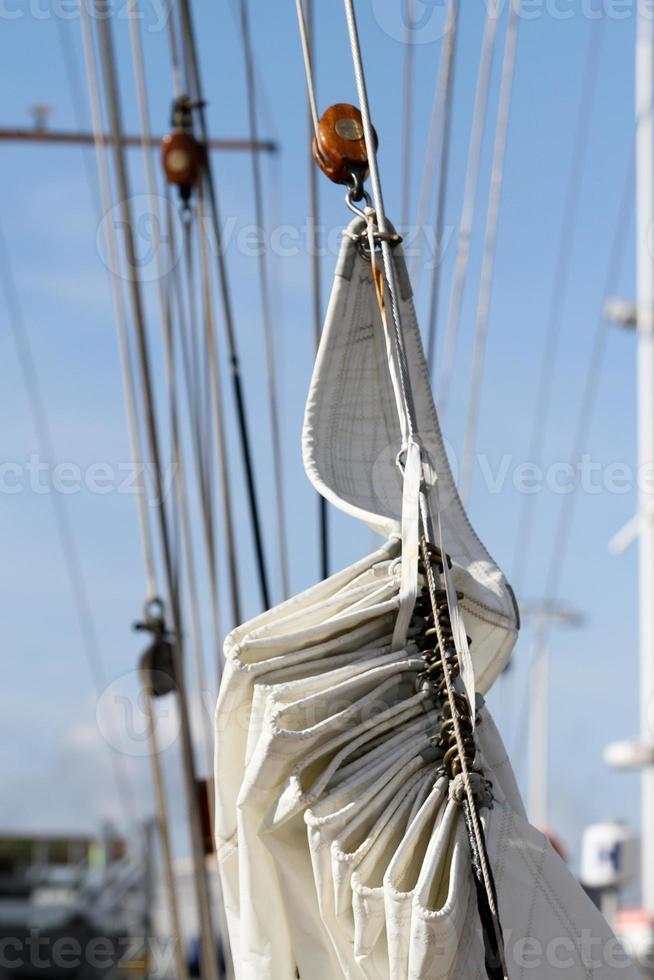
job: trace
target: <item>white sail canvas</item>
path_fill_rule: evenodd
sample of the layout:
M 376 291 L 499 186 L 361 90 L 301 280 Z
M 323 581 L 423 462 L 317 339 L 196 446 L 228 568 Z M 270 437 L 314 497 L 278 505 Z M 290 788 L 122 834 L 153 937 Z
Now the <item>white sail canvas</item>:
M 304 464 L 314 485 L 335 504 L 387 537 L 387 543 L 374 554 L 234 631 L 225 643 L 226 665 L 217 708 L 217 844 L 237 980 L 368 978 L 379 980 L 472 980 L 488 976 L 465 821 L 454 783 L 444 775 L 443 748 L 435 739 L 441 724 L 440 708 L 422 680 L 425 666 L 412 623 L 399 650 L 393 632 L 401 602 L 403 487 L 396 461 L 401 435 L 381 319 L 373 290 L 369 261 L 354 242 L 363 225 L 357 218 L 345 234 L 307 408 L 304 433 Z M 556 977 L 562 961 L 566 978 L 636 978 L 604 920 L 543 836 L 528 824 L 513 772 L 495 725 L 479 695 L 476 706 L 477 765 L 486 779 L 486 804 L 481 809 L 505 940 L 509 980 Z M 437 420 L 401 249 L 392 252 L 401 289 L 401 313 L 420 435 L 432 467 L 432 507 L 438 514 L 468 637 L 476 690 L 484 693 L 505 666 L 517 635 L 518 619 L 512 591 L 470 525 L 455 488 Z

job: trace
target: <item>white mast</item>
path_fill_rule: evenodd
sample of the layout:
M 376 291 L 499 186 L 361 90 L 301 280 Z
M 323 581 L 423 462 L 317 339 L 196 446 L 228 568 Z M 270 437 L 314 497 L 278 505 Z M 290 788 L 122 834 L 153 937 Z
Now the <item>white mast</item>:
M 647 0 L 638 0 L 637 12 L 636 67 L 636 214 L 638 387 L 638 435 L 639 513 L 642 519 L 639 540 L 639 635 L 640 657 L 641 740 L 644 745 L 653 743 L 648 716 L 654 702 L 654 523 L 649 516 L 654 498 L 653 478 L 654 449 L 654 258 L 651 248 L 654 217 L 653 174 L 654 160 L 652 110 L 653 70 L 653 24 Z M 654 916 L 654 767 L 650 764 L 643 767 L 641 773 L 642 899 L 643 907 Z
M 528 770 L 528 792 L 527 809 L 530 821 L 537 827 L 543 830 L 549 826 L 548 796 L 549 782 L 549 676 L 550 654 L 549 638 L 552 626 L 580 627 L 584 623 L 583 615 L 566 604 L 553 599 L 520 602 L 521 619 L 532 622 L 533 642 L 529 670 Z

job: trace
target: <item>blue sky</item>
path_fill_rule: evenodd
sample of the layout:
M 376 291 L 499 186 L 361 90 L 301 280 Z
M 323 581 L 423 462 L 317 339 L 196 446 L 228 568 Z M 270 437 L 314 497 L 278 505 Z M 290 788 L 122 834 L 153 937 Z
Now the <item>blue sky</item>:
M 632 151 L 634 4 L 546 1 L 526 3 L 520 29 L 478 446 L 494 472 L 504 464 L 509 476 L 495 493 L 475 470 L 470 516 L 495 559 L 511 573 L 520 496 L 511 478 L 527 453 L 587 45 L 601 42 L 600 67 L 579 207 L 579 226 L 567 256 L 571 272 L 542 466 L 567 460 L 586 367 L 603 299 L 605 272 L 621 194 Z M 3 785 L 0 828 L 93 829 L 107 815 L 119 817 L 96 719 L 96 708 L 47 493 L 2 493 L 2 606 L 6 658 L 0 756 Z M 82 150 L 0 144 L 0 214 L 31 336 L 59 459 L 87 469 L 98 461 L 117 468 L 130 459 L 108 275 L 98 252 L 98 219 L 88 190 Z M 636 550 L 617 557 L 608 554 L 608 540 L 635 512 L 635 492 L 581 493 L 562 577 L 561 595 L 588 617 L 582 631 L 555 631 L 552 637 L 551 823 L 574 854 L 585 823 L 612 816 L 638 823 L 637 777 L 609 772 L 601 761 L 606 741 L 637 734 Z M 66 500 L 79 542 L 107 673 L 128 689 L 142 641 L 129 630 L 143 601 L 144 585 L 134 496 L 120 492 L 92 493 L 86 487 Z M 290 256 L 273 255 L 276 343 L 283 417 L 285 477 L 293 591 L 315 582 L 318 572 L 315 498 L 301 467 L 300 432 L 313 352 L 308 256 L 302 245 Z M 268 225 L 302 227 L 307 213 L 306 118 L 304 82 L 293 2 L 252 4 L 252 28 L 263 97 L 261 131 L 281 143 L 279 155 L 265 162 Z M 3 0 L 2 7 L 2 125 L 29 125 L 29 106 L 45 102 L 53 107 L 52 126 L 75 128 L 75 118 L 58 31 L 63 27 L 81 60 L 79 21 L 74 6 L 39 4 L 34 0 Z M 235 233 L 226 253 L 235 302 L 246 394 L 272 559 L 271 461 L 255 259 L 238 246 L 238 230 L 254 221 L 250 166 L 246 156 L 222 154 L 213 159 L 223 213 Z M 388 213 L 400 220 L 403 29 L 398 5 L 386 0 L 361 0 L 357 5 Z M 230 4 L 201 1 L 194 6 L 210 125 L 213 136 L 245 136 L 246 114 L 242 57 Z M 604 467 L 617 462 L 635 468 L 635 343 L 632 335 L 611 327 L 587 452 Z M 462 446 L 488 181 L 506 11 L 505 4 L 495 61 L 469 272 L 446 436 L 456 457 Z M 485 4 L 478 0 L 463 5 L 455 87 L 448 231 L 458 225 Z M 7 322 L 1 332 L 0 388 L 4 411 L 2 461 L 24 465 L 38 448 Z M 356 99 L 341 5 L 317 2 L 319 105 Z M 441 3 L 424 4 L 425 27 L 417 33 L 415 118 L 412 165 L 413 209 L 417 199 L 440 42 Z M 157 131 L 166 128 L 172 94 L 167 42 L 159 6 L 143 0 L 143 32 L 152 116 Z M 524 732 L 515 733 L 531 635 L 526 627 L 515 652 L 516 669 L 491 697 L 498 719 L 524 781 Z M 533 498 L 535 533 L 520 595 L 542 595 L 560 497 L 546 488 Z M 369 531 L 332 511 L 332 566 L 345 565 L 371 546 Z M 136 132 L 138 122 L 124 5 L 119 5 L 115 25 L 126 127 Z M 320 178 L 322 218 L 334 237 L 347 218 L 341 190 Z M 628 238 L 619 293 L 631 298 L 634 288 L 633 229 Z M 143 759 L 131 759 L 141 807 L 150 805 L 148 770 Z M 241 493 L 237 492 L 244 571 L 252 578 L 253 568 Z M 445 254 L 440 324 L 444 321 L 454 259 L 453 234 Z M 133 193 L 145 191 L 141 156 L 130 155 Z M 426 317 L 428 275 L 423 273 L 417 309 Z M 154 290 L 147 301 L 152 333 L 158 329 Z M 170 779 L 177 780 L 174 749 L 166 753 Z M 236 456 L 231 398 L 226 391 L 232 448 Z M 333 255 L 323 258 L 325 290 L 333 268 Z M 252 587 L 247 613 L 257 612 L 257 594 Z

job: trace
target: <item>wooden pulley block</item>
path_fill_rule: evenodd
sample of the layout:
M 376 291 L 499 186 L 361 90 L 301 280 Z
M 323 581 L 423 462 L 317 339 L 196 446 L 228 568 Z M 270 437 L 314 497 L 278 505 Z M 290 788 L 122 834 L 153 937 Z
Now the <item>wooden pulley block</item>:
M 318 139 L 314 138 L 312 142 L 312 154 L 315 161 L 325 175 L 336 184 L 351 184 L 353 177 L 361 182 L 368 176 L 368 162 L 361 111 L 351 104 L 339 103 L 329 107 L 320 119 L 318 126 Z M 375 132 L 375 145 L 377 145 L 377 136 Z
M 174 130 L 163 137 L 161 145 L 161 155 L 164 172 L 168 181 L 182 188 L 192 188 L 197 182 L 199 177 L 202 157 L 201 146 L 191 133 L 180 129 Z

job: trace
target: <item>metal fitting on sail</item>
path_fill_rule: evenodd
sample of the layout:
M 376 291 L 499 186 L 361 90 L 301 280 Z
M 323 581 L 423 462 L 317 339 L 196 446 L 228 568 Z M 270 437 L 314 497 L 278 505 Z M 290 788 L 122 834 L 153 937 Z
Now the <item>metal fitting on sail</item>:
M 144 682 L 153 697 L 161 697 L 174 691 L 177 686 L 175 676 L 173 647 L 165 621 L 164 602 L 159 598 L 153 598 L 145 604 L 144 619 L 134 624 L 134 630 L 149 632 L 152 636 L 152 641 L 142 654 L 139 663 L 140 671 Z
M 196 105 L 185 95 L 174 100 L 171 117 L 172 131 L 163 137 L 161 144 L 161 156 L 163 169 L 167 180 L 178 187 L 183 202 L 188 205 L 193 190 L 199 179 L 204 149 L 193 134 L 193 125 L 192 110 Z
M 432 597 L 429 587 L 425 585 L 421 590 L 414 609 L 413 622 L 418 628 L 418 634 L 413 638 L 422 655 L 425 665 L 420 677 L 421 689 L 428 690 L 442 714 L 438 741 L 443 753 L 443 766 L 452 780 L 462 772 L 463 767 L 456 734 L 454 712 L 458 725 L 466 768 L 471 771 L 475 761 L 476 750 L 472 712 L 467 696 L 459 690 L 454 690 L 451 705 L 448 695 L 448 680 L 452 686 L 458 677 L 460 670 L 450 617 L 446 589 L 438 589 Z M 429 560 L 435 571 L 442 575 L 445 563 L 449 569 L 452 565 L 450 555 L 442 553 L 434 544 L 426 543 Z M 424 577 L 426 572 L 424 561 L 420 558 L 419 571 Z M 457 593 L 457 600 L 463 599 L 463 593 Z M 444 650 L 441 655 L 441 642 Z

